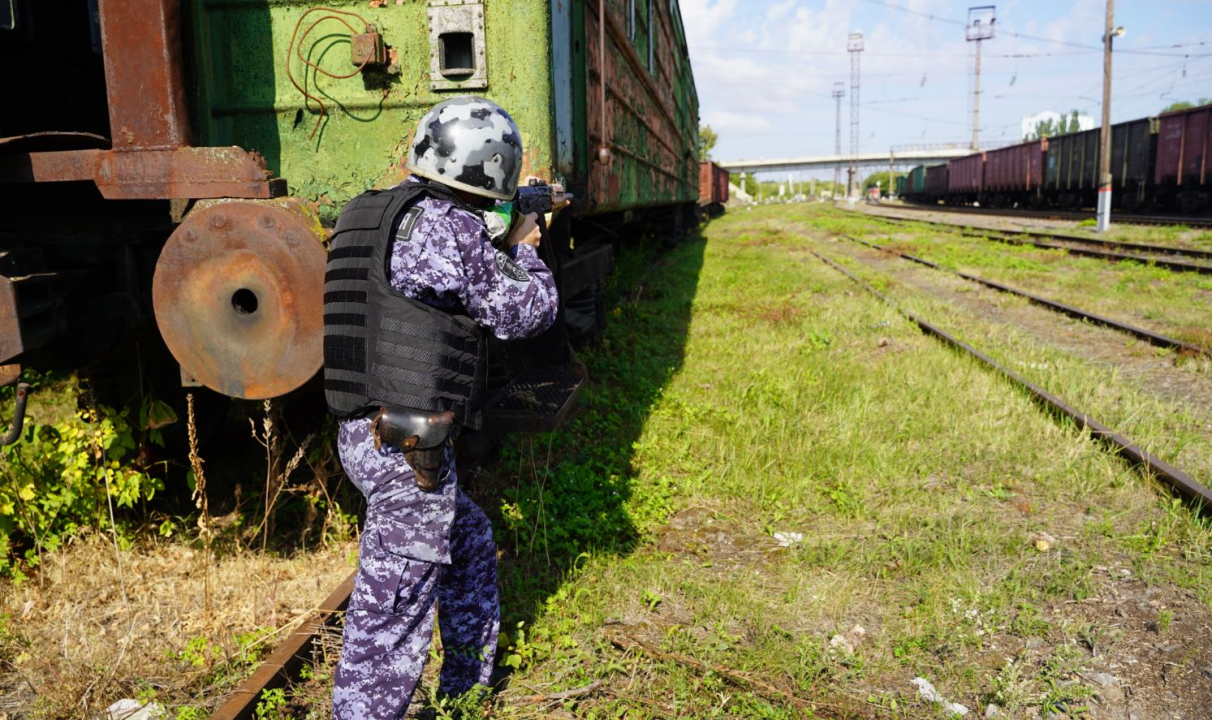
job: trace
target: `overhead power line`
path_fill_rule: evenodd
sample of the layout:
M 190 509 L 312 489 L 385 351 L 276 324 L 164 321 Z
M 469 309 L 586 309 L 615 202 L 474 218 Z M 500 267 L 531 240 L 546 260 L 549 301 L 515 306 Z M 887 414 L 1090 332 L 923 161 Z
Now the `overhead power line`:
M 729 52 L 815 56 L 838 56 L 840 51 L 807 51 L 776 49 L 736 47 L 698 46 L 698 50 L 703 50 L 719 52 Z M 1016 59 L 1029 58 L 1039 58 L 1088 55 L 1102 50 L 1088 50 L 1080 52 L 1009 53 L 988 55 L 987 57 Z M 952 53 L 870 53 L 871 57 L 912 57 L 935 58 L 967 58 L 968 54 Z
M 1049 43 L 1070 47 L 1080 48 L 1087 51 L 1102 52 L 1102 47 L 1031 35 L 1003 30 L 998 30 L 1004 35 L 1010 36 L 1025 40 Z M 885 0 L 864 0 L 868 2 L 886 8 L 926 18 L 938 22 L 967 27 L 965 22 L 951 19 L 889 3 Z M 1183 57 L 1189 55 L 1182 53 L 1165 53 L 1153 52 L 1148 49 L 1120 49 L 1116 53 Z

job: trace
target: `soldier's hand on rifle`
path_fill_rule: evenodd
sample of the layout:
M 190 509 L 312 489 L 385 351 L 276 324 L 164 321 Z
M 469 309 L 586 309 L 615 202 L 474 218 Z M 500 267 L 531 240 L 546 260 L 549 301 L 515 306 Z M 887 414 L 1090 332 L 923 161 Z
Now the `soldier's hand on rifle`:
M 567 193 L 561 183 L 551 183 L 548 185 L 552 194 L 553 209 L 550 215 L 554 216 L 555 213 L 569 205 L 574 197 L 571 193 Z M 522 180 L 522 185 L 528 185 L 533 181 L 544 182 L 536 176 L 528 176 Z
M 553 196 L 553 214 L 566 207 L 572 202 L 573 195 L 564 191 L 562 184 L 558 183 L 552 183 L 551 185 Z
M 538 249 L 541 239 L 541 232 L 537 222 L 537 213 L 530 213 L 520 217 L 510 234 L 507 241 L 510 248 L 519 244 L 528 244 Z

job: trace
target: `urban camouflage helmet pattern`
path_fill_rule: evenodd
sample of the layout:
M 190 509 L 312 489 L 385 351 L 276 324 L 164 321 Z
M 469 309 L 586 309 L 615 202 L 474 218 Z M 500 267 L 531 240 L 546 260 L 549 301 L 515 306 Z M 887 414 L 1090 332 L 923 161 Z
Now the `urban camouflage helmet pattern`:
M 511 116 L 496 103 L 477 96 L 463 96 L 444 101 L 434 106 L 421 120 L 415 133 L 406 168 L 415 174 L 447 186 L 494 199 L 509 200 L 515 196 L 522 163 L 523 151 L 520 132 Z

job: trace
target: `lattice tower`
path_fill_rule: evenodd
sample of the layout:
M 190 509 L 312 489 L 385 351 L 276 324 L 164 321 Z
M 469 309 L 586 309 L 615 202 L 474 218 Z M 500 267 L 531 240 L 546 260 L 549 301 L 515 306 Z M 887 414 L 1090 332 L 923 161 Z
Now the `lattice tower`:
M 835 157 L 839 158 L 839 163 L 835 166 L 834 181 L 834 194 L 840 188 L 841 170 L 840 160 L 842 151 L 841 116 L 842 98 L 845 94 L 844 85 L 841 81 L 834 83 L 832 96 L 836 101 L 835 141 Z
M 860 57 L 864 47 L 862 34 L 856 32 L 848 36 L 847 47 L 851 60 L 850 95 L 850 155 L 848 189 L 848 196 L 854 196 L 857 182 L 857 159 L 859 152 L 860 64 Z

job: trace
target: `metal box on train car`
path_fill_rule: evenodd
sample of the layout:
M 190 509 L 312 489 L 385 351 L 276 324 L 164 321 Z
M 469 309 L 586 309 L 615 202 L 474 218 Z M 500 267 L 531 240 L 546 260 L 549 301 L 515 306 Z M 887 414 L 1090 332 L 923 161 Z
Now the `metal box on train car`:
M 948 189 L 949 179 L 949 171 L 947 163 L 928 167 L 925 170 L 924 193 L 933 198 L 940 198 L 946 195 Z
M 896 197 L 902 197 L 905 195 L 908 179 L 907 175 L 896 176 L 894 183 Z
M 1020 199 L 1026 195 L 1039 192 L 1043 182 L 1044 160 L 1049 141 L 1045 138 L 988 151 L 986 155 L 984 191 L 988 194 L 1002 196 L 1011 201 Z
M 1159 200 L 1168 204 L 1176 204 L 1185 209 L 1192 210 L 1209 206 L 1209 185 L 1212 181 L 1209 165 L 1212 161 L 1212 104 L 1159 116 L 1154 180 L 1156 184 Z
M 1062 207 L 1092 207 L 1097 199 L 1100 128 L 1049 138 L 1045 157 L 1044 190 L 1051 201 Z M 1131 208 L 1143 201 L 1152 180 L 1150 172 L 1157 143 L 1157 123 L 1154 117 L 1112 125 L 1112 149 L 1111 170 L 1116 204 Z
M 949 195 L 949 200 L 953 199 L 960 202 L 970 202 L 977 199 L 984 185 L 984 175 L 985 153 L 978 153 L 968 156 L 951 160 L 948 164 L 949 168 L 946 191 Z

